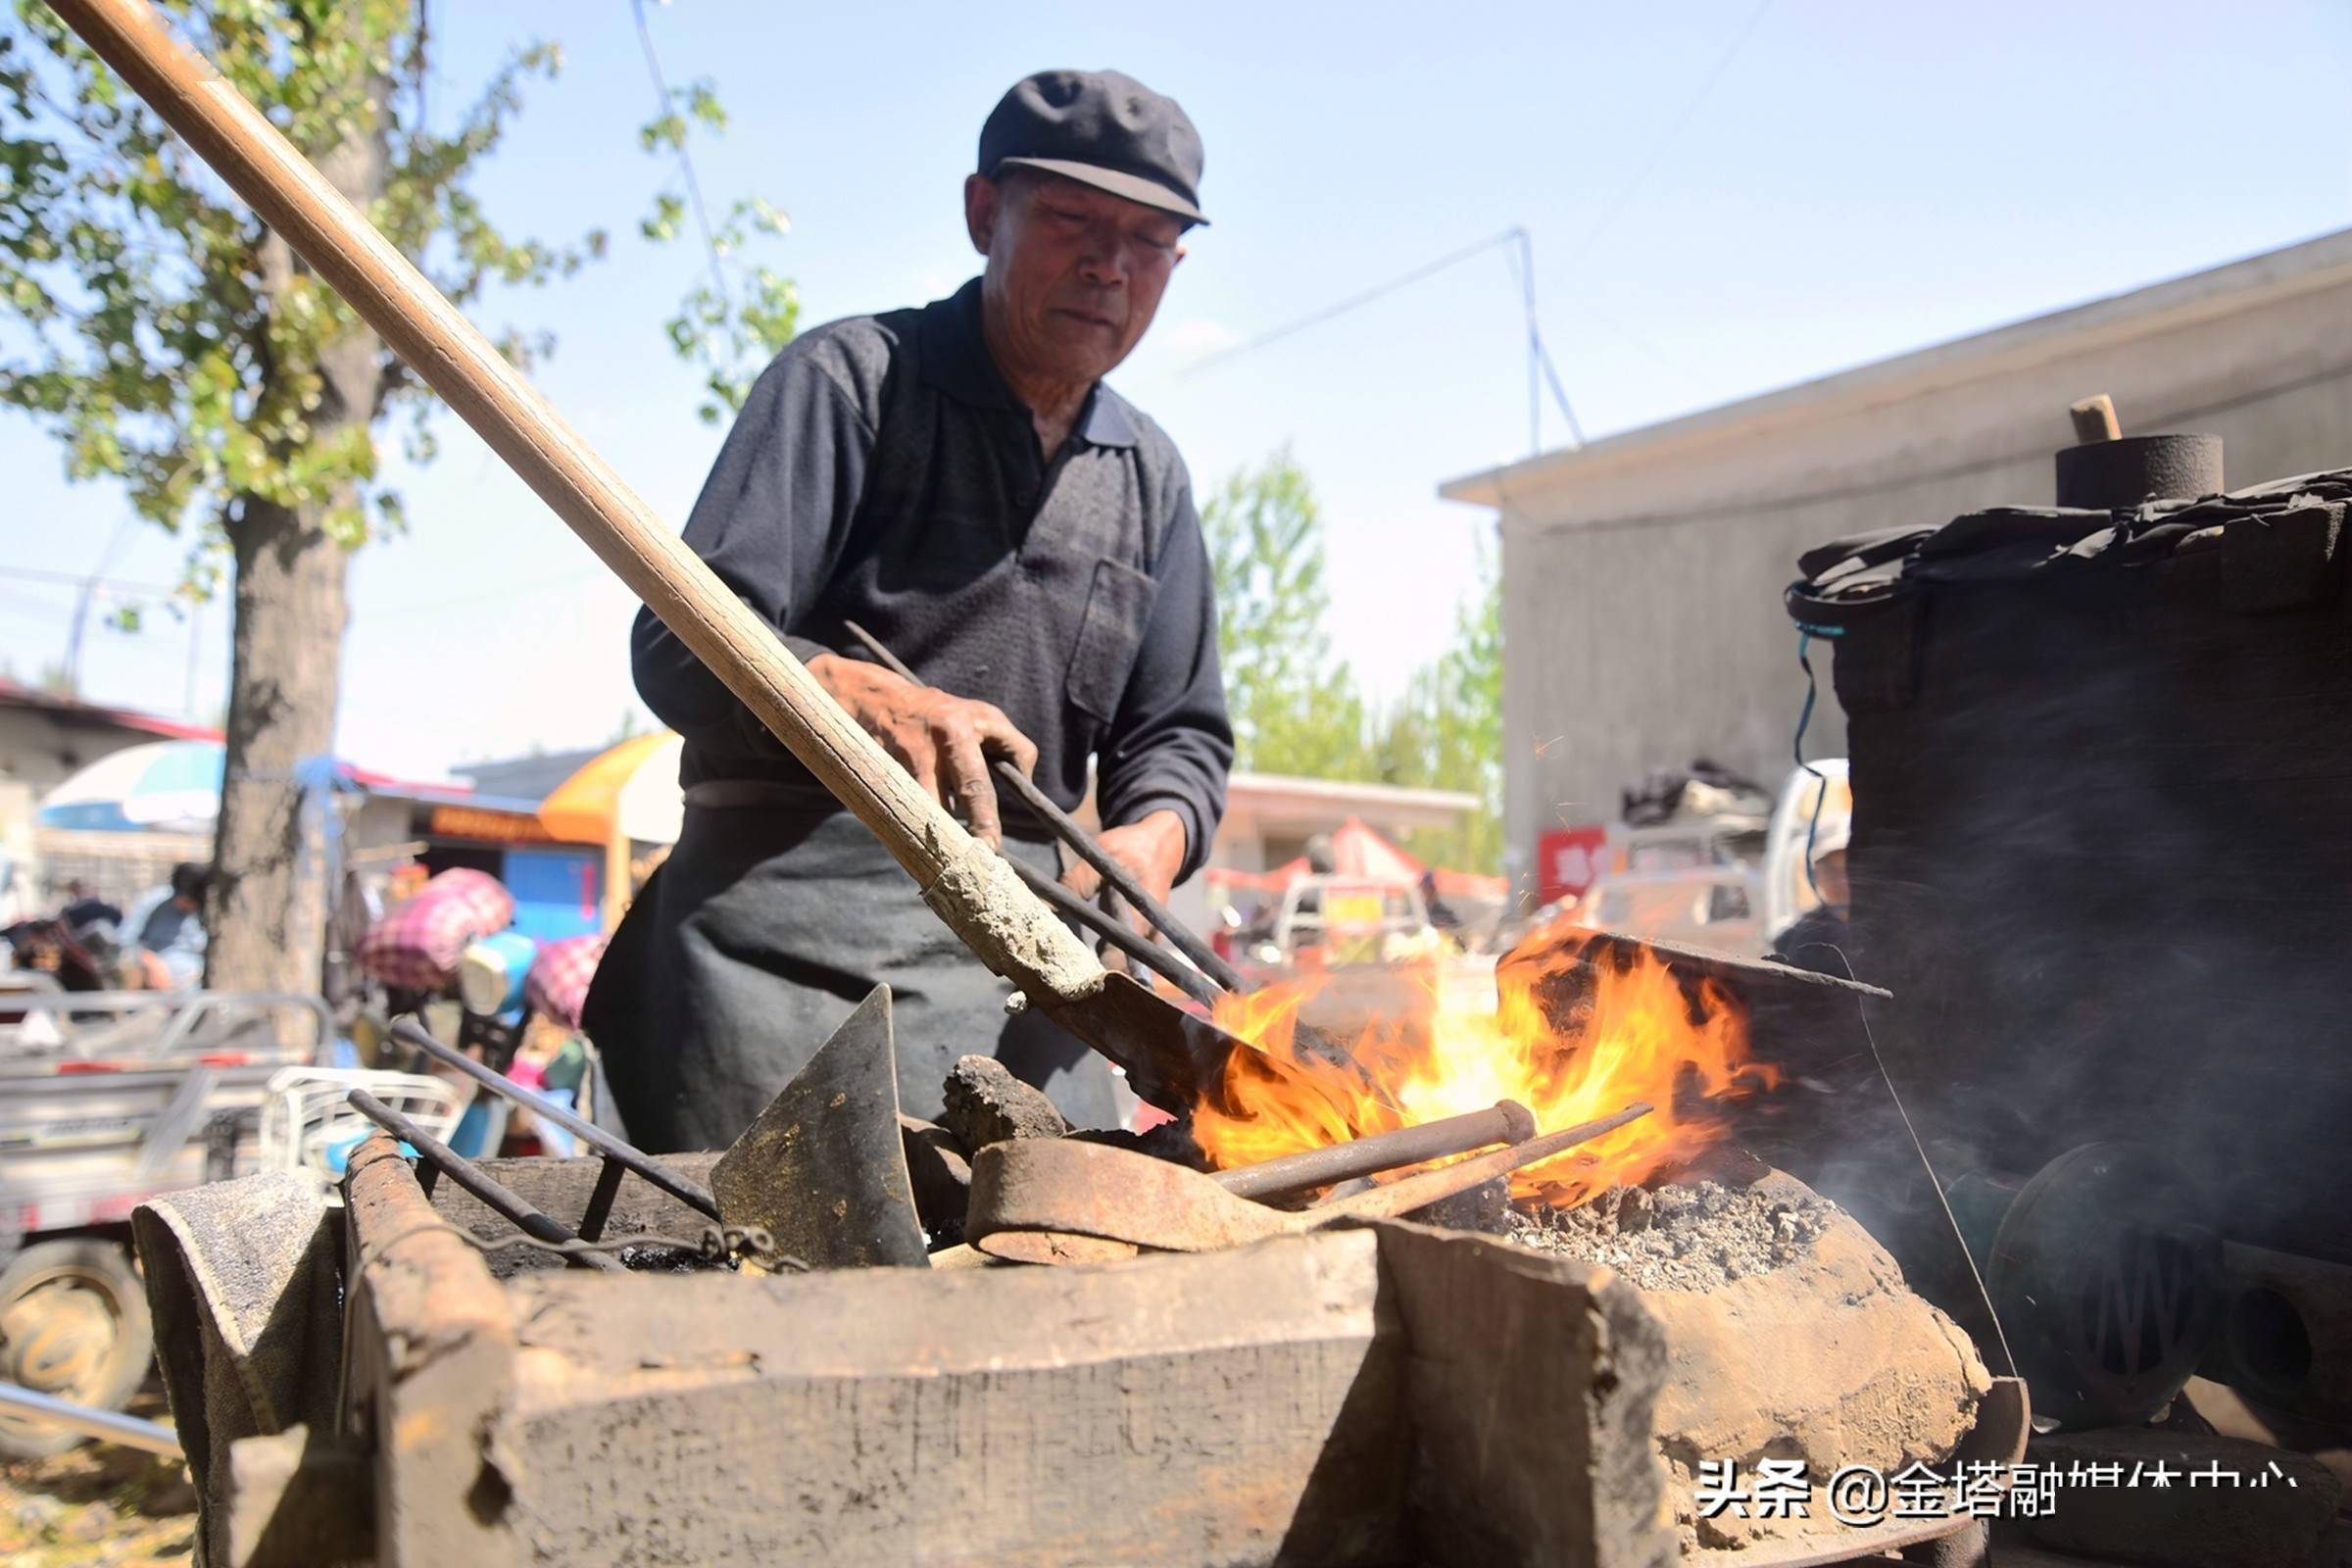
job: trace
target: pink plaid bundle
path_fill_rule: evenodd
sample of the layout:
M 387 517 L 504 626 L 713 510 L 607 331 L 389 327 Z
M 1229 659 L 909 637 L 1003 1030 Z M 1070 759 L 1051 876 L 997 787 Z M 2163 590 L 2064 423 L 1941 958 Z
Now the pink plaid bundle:
M 475 940 L 504 929 L 514 917 L 514 899 L 496 878 L 475 869 L 454 868 L 434 876 L 419 892 L 394 908 L 366 932 L 355 955 L 362 970 L 390 986 L 438 991 L 454 983 L 463 951 Z
M 590 986 L 609 940 L 603 935 L 589 934 L 564 939 L 542 947 L 527 972 L 524 998 L 533 1010 L 576 1030 Z

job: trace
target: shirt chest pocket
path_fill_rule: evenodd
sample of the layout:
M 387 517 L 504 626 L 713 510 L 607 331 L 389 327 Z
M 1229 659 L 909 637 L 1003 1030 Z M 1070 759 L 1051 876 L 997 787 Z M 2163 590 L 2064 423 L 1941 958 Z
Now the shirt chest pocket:
M 1098 560 L 1067 673 L 1066 686 L 1072 705 L 1106 726 L 1114 719 L 1143 639 L 1157 584 L 1151 576 L 1117 561 Z

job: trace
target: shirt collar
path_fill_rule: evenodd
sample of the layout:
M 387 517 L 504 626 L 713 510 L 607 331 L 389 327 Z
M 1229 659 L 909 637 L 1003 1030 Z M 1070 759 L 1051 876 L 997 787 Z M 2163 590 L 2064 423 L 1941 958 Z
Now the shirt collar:
M 924 383 L 971 407 L 1014 410 L 1020 406 L 986 348 L 980 322 L 981 281 L 974 277 L 951 296 L 927 305 L 920 319 Z M 1074 427 L 1077 434 L 1092 445 L 1127 447 L 1138 444 L 1138 435 L 1123 399 L 1099 382 L 1093 388 Z
M 1111 447 L 1132 447 L 1138 445 L 1138 437 L 1124 399 L 1102 383 L 1097 382 L 1076 425 L 1078 435 L 1093 445 Z

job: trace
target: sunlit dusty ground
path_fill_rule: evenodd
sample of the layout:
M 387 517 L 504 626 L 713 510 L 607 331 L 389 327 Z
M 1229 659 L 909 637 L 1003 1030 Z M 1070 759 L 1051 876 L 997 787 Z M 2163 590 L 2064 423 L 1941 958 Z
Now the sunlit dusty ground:
M 0 1562 L 12 1568 L 154 1568 L 190 1562 L 195 1530 L 195 1500 L 182 1461 L 94 1443 L 43 1461 L 0 1460 Z M 151 1386 L 131 1407 L 131 1412 L 154 1420 L 168 1420 L 160 1391 Z

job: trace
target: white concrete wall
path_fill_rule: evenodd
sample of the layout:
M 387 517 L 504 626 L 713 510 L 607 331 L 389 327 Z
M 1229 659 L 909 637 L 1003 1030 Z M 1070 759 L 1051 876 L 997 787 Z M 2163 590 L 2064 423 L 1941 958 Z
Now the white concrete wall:
M 2067 404 L 2101 390 L 2115 396 L 2127 433 L 2187 428 L 2223 434 L 2230 485 L 2352 464 L 2352 230 L 2278 253 L 1446 486 L 1447 495 L 1500 507 L 1504 556 L 1506 824 L 1510 854 L 1528 858 L 1548 827 L 1615 817 L 1619 789 L 1648 766 L 1680 764 L 1701 754 L 1773 782 L 1786 773 L 1804 685 L 1795 663 L 1797 632 L 1781 606 L 1799 553 L 1844 535 L 1896 526 L 1936 525 L 1962 512 L 1996 504 L 2051 504 L 2053 450 L 2070 442 Z M 1808 736 L 1808 756 L 1839 755 L 1843 725 L 1816 644 L 1825 696 Z

